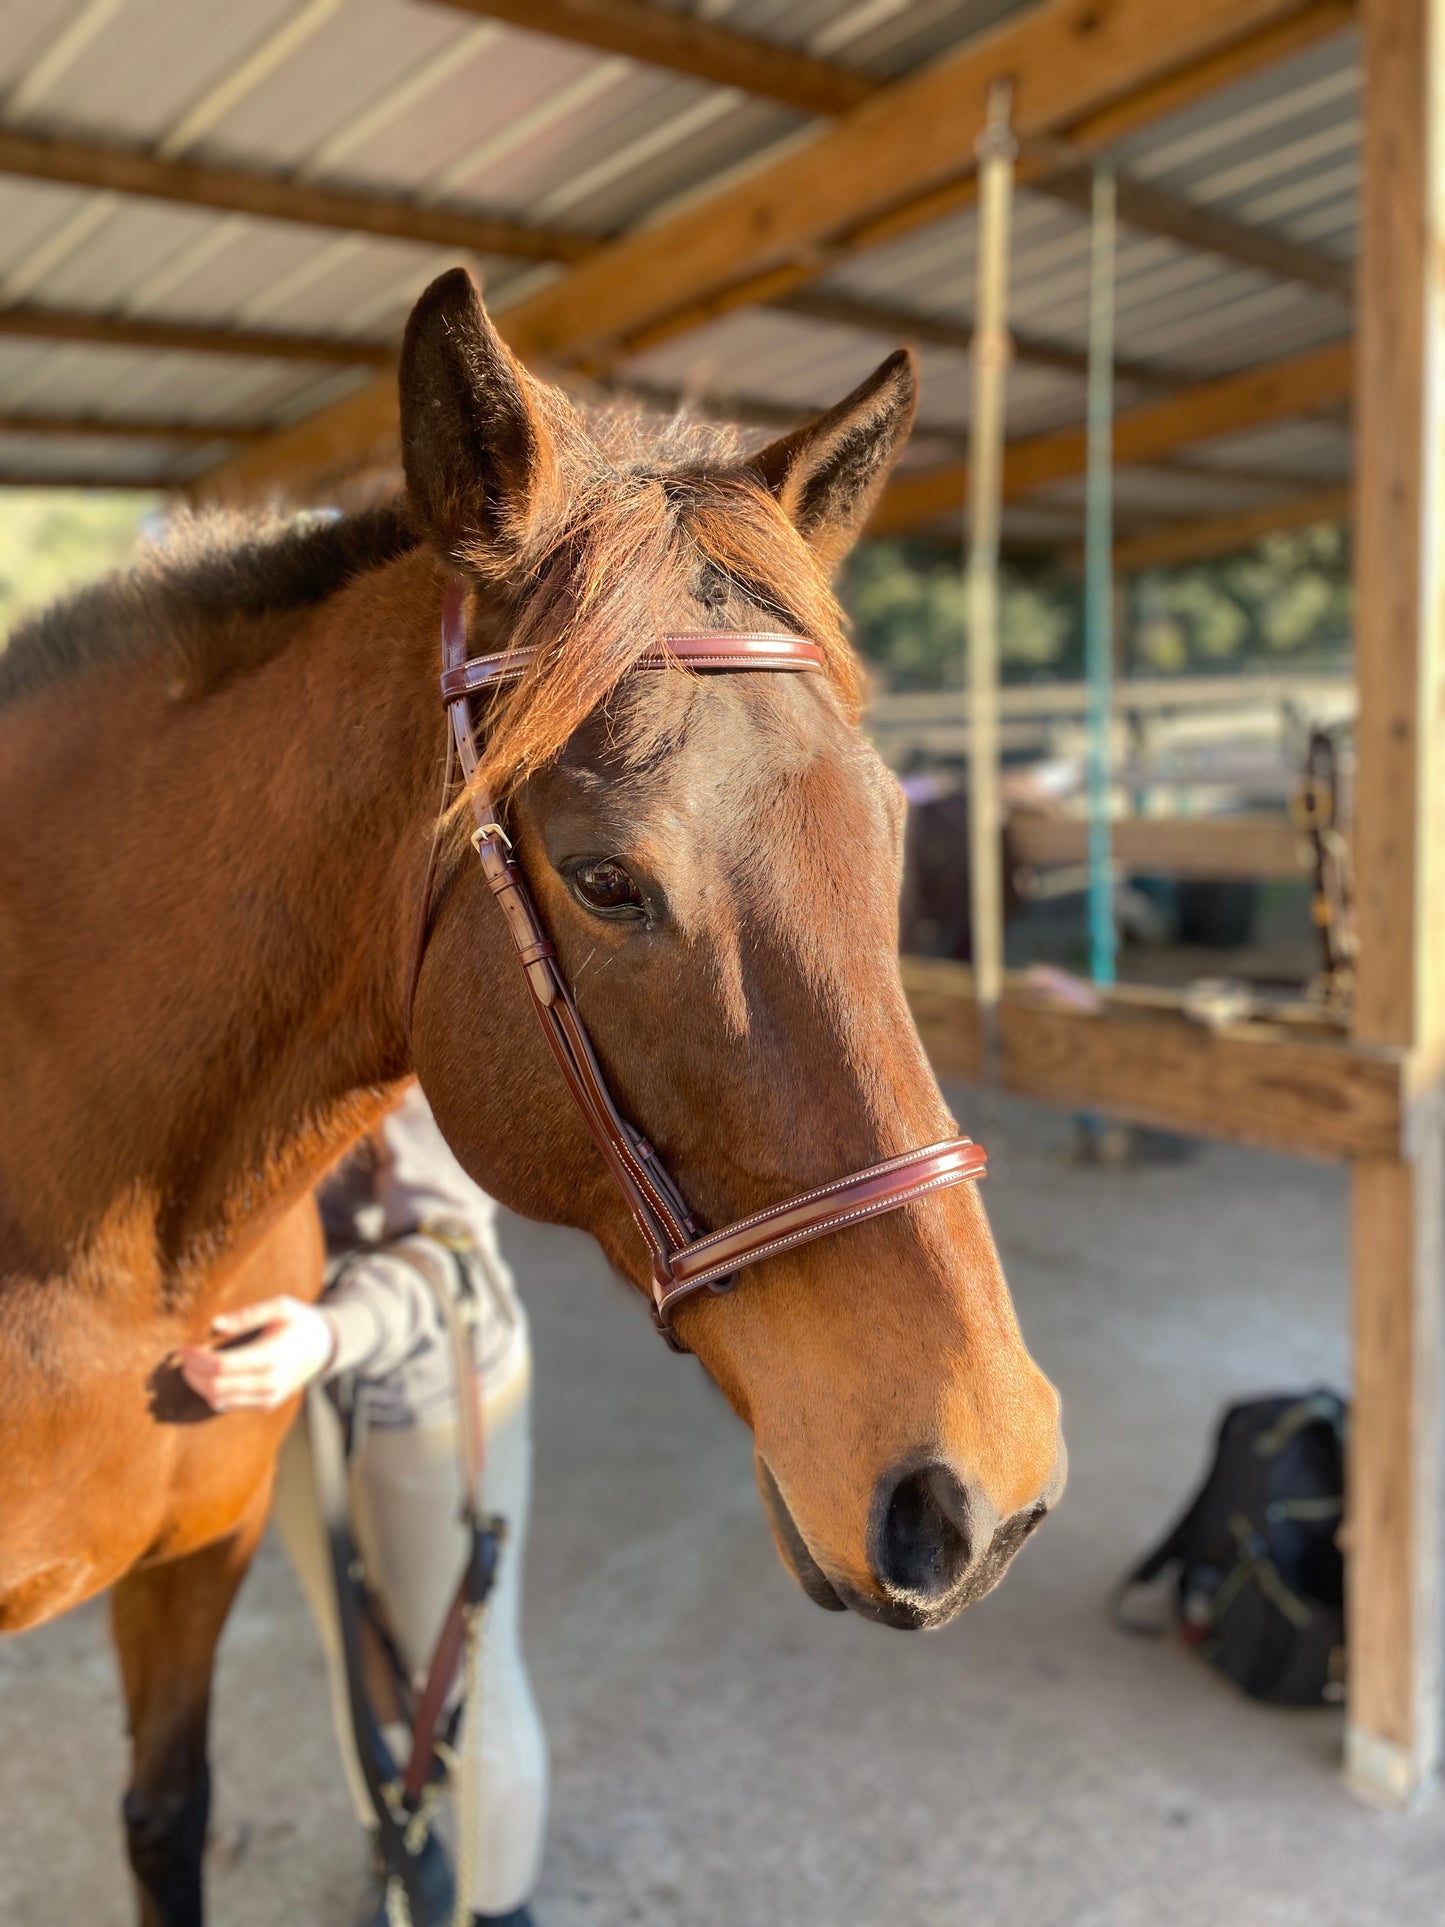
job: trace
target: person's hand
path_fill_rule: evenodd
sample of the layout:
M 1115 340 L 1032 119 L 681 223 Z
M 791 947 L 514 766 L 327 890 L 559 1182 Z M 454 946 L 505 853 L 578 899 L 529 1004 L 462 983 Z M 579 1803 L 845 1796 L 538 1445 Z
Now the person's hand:
M 215 1317 L 210 1328 L 218 1341 L 234 1341 L 256 1333 L 251 1341 L 222 1348 L 215 1344 L 182 1346 L 179 1356 L 182 1374 L 189 1387 L 217 1412 L 240 1410 L 273 1411 L 325 1371 L 336 1351 L 336 1331 L 324 1312 L 296 1298 L 282 1296 Z

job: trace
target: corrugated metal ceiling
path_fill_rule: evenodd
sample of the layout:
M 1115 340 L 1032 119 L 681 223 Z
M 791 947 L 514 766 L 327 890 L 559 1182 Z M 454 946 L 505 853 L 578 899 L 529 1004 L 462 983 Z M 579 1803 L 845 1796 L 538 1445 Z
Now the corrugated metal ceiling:
M 440 6 L 400 0 L 72 0 L 38 9 L 31 0 L 0 0 L 0 86 L 5 124 L 341 186 L 414 195 L 600 237 L 627 230 L 805 134 L 805 118 L 783 106 Z M 456 253 L 425 244 L 300 226 L 0 176 L 0 302 L 152 322 L 200 323 L 328 337 L 340 345 L 394 341 L 416 291 Z M 1119 166 L 1149 186 L 1340 261 L 1353 258 L 1357 214 L 1358 48 L 1346 32 L 1152 126 L 1119 145 Z M 277 426 L 304 416 L 372 376 L 365 366 L 0 338 L 0 413 Z M 1117 352 L 1183 385 L 1338 339 L 1351 325 L 1346 299 L 1293 279 L 1126 228 L 1117 257 Z M 618 372 L 650 387 L 727 396 L 799 411 L 827 403 L 870 370 L 889 345 L 876 331 L 769 309 L 746 309 L 631 358 Z M 996 0 L 709 0 L 706 18 L 889 81 L 1018 9 Z M 1316 475 L 1322 486 L 1349 471 L 1348 431 L 1341 421 L 1274 428 L 1192 451 L 1190 463 L 1119 480 L 1121 520 L 1229 512 Z M 975 218 L 964 212 L 834 266 L 814 290 L 968 327 L 974 300 Z M 1088 221 L 1084 211 L 1030 187 L 1016 194 L 1011 281 L 1014 326 L 1064 349 L 1086 348 Z M 212 446 L 7 433 L 0 437 L 0 472 L 184 481 L 218 459 Z M 923 346 L 924 398 L 913 466 L 958 460 L 969 411 L 967 356 L 961 346 Z M 1008 424 L 1014 438 L 1077 422 L 1084 409 L 1080 375 L 1020 360 L 1009 375 Z M 475 261 L 498 307 L 561 269 L 511 260 Z M 1072 516 L 1078 489 L 1061 485 L 1010 522 L 1021 536 L 1058 511 Z M 1150 392 L 1121 382 L 1121 408 Z M 1211 460 L 1227 480 L 1198 474 Z

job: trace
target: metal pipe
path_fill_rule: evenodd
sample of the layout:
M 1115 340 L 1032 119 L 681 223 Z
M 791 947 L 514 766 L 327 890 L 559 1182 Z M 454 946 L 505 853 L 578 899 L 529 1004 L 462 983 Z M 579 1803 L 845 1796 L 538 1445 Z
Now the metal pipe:
M 1094 168 L 1090 260 L 1085 569 L 1085 644 L 1088 828 L 1088 930 L 1091 977 L 1098 986 L 1115 983 L 1117 947 L 1110 810 L 1114 643 L 1113 481 L 1112 439 L 1116 217 L 1116 184 L 1112 164 L 1102 159 Z

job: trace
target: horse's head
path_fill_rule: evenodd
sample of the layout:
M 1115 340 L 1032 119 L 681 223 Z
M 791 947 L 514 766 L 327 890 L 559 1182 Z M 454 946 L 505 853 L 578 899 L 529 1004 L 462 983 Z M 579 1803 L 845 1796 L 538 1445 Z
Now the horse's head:
M 408 487 L 435 548 L 472 586 L 467 615 L 474 654 L 524 641 L 552 647 L 485 722 L 484 774 L 507 796 L 508 829 L 619 1102 L 661 1151 L 696 1212 L 717 1226 L 954 1131 L 907 1011 L 895 954 L 904 806 L 898 787 L 855 728 L 857 685 L 826 578 L 865 520 L 913 416 L 912 362 L 897 354 L 838 407 L 750 458 L 656 427 L 588 422 L 518 366 L 492 329 L 467 276 L 438 281 L 412 316 L 401 368 Z M 987 1590 L 1063 1485 L 1057 1396 L 1025 1350 L 976 1188 L 965 1183 L 749 1268 L 729 1296 L 690 1299 L 678 1327 L 754 1434 L 758 1478 L 781 1554 L 812 1599 L 900 1626 L 936 1625 Z M 646 1286 L 647 1256 L 546 1052 L 490 897 L 459 832 L 447 856 L 416 1003 L 417 1065 L 444 1132 L 478 1181 L 523 1212 L 589 1229 L 624 1276 Z M 657 635 L 718 628 L 792 630 L 823 645 L 828 675 L 625 673 Z

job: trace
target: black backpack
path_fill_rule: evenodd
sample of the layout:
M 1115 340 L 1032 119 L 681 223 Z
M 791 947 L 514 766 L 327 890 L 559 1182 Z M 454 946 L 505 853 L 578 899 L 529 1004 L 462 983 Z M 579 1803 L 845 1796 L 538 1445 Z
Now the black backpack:
M 1178 1611 L 1184 1639 L 1255 1698 L 1297 1706 L 1340 1700 L 1344 1685 L 1344 1563 L 1337 1537 L 1343 1511 L 1345 1407 L 1338 1395 L 1324 1389 L 1303 1395 L 1280 1396 L 1232 1406 L 1220 1425 L 1213 1463 L 1193 1502 L 1170 1532 L 1123 1581 L 1116 1600 L 1117 1619 L 1130 1631 L 1160 1631 L 1133 1615 L 1130 1594 L 1176 1566 Z

